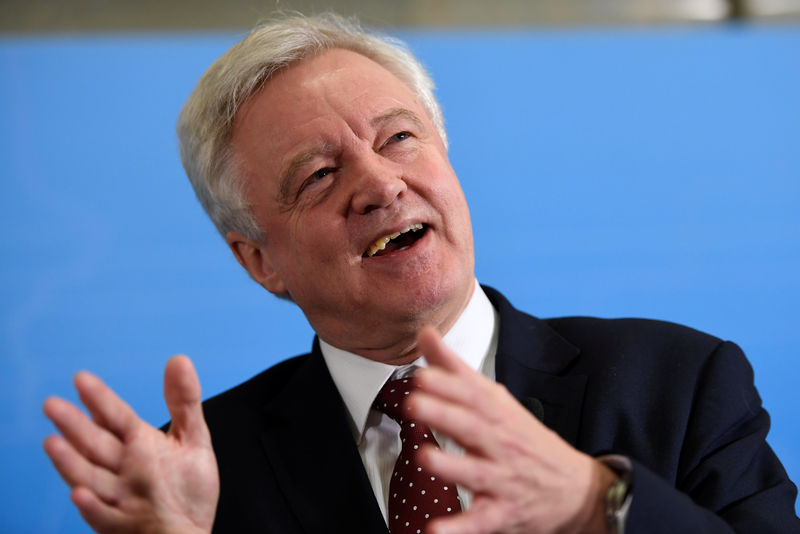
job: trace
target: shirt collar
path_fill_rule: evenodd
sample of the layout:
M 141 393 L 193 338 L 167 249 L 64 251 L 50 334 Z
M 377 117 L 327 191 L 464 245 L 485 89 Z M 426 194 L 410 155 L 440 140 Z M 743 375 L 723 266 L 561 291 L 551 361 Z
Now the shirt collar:
M 350 352 L 334 347 L 320 338 L 320 349 L 333 380 L 347 408 L 354 437 L 357 443 L 361 440 L 372 403 L 383 385 L 394 374 L 402 375 L 410 366 L 427 367 L 424 356 L 405 366 L 394 366 L 371 360 Z M 493 376 L 493 365 L 487 367 L 487 361 L 493 362 L 493 352 L 496 348 L 497 340 L 497 314 L 480 286 L 476 281 L 472 297 L 454 325 L 444 336 L 444 342 L 472 368 L 489 376 Z

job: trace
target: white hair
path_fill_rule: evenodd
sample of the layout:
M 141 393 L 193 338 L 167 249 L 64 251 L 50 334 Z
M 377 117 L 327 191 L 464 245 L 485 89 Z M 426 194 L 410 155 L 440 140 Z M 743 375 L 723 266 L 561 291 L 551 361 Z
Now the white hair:
M 222 236 L 233 230 L 252 240 L 262 241 L 265 230 L 257 223 L 247 199 L 244 184 L 233 158 L 231 147 L 231 130 L 234 119 L 240 107 L 279 71 L 296 62 L 329 49 L 338 48 L 357 52 L 376 62 L 394 74 L 412 90 L 428 114 L 446 147 L 447 142 L 441 110 L 433 94 L 433 82 L 421 65 L 408 50 L 404 43 L 396 39 L 365 32 L 355 20 L 329 13 L 311 17 L 299 15 L 285 16 L 259 25 L 243 40 L 232 47 L 212 64 L 198 82 L 179 115 L 177 128 L 183 165 L 200 202 Z

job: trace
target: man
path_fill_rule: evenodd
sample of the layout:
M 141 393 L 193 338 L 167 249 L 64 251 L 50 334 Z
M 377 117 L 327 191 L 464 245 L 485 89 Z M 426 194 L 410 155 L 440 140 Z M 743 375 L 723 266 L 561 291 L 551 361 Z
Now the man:
M 297 303 L 318 335 L 311 354 L 290 359 L 200 406 L 200 387 L 189 359 L 179 355 L 165 369 L 165 398 L 173 420 L 166 435 L 146 424 L 94 376 L 81 372 L 74 381 L 92 421 L 65 400 L 47 399 L 44 410 L 64 435 L 48 437 L 44 448 L 72 489 L 72 499 L 88 523 L 99 532 L 324 532 L 449 532 L 800 532 L 793 508 L 796 490 L 764 440 L 768 427 L 746 360 L 736 346 L 676 325 L 645 321 L 608 321 L 580 318 L 541 321 L 517 311 L 496 291 L 476 285 L 471 228 L 466 201 L 448 160 L 445 130 L 428 78 L 410 54 L 333 16 L 317 18 L 292 17 L 261 26 L 217 61 L 203 77 L 182 112 L 178 127 L 184 164 L 198 197 L 243 267 L 264 288 Z M 417 472 L 457 499 L 444 511 L 431 512 L 440 499 L 396 480 Z M 390 386 L 411 380 L 398 416 L 390 414 Z M 415 424 L 428 443 L 408 448 Z M 410 509 L 403 508 L 406 497 L 422 499 Z

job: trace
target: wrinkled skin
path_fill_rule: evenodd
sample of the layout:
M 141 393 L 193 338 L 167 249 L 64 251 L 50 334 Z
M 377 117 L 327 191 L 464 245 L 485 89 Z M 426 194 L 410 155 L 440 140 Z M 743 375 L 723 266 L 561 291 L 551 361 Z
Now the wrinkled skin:
M 332 345 L 384 363 L 400 364 L 415 359 L 416 332 L 426 324 L 447 332 L 465 307 L 474 289 L 474 257 L 469 212 L 460 184 L 448 160 L 446 149 L 429 117 L 410 89 L 382 66 L 354 52 L 333 49 L 298 63 L 277 75 L 237 113 L 231 142 L 241 171 L 246 177 L 254 215 L 265 232 L 264 241 L 252 241 L 233 231 L 226 236 L 232 251 L 254 279 L 273 293 L 288 293 L 303 311 L 316 333 Z M 416 222 L 426 225 L 425 236 L 408 249 L 377 257 L 363 257 L 372 242 Z

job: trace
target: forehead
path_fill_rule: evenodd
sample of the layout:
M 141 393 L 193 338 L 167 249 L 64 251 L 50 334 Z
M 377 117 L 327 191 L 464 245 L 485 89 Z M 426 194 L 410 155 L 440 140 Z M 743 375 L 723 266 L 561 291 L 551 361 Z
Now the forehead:
M 270 143 L 270 150 L 279 152 L 290 149 L 289 145 L 304 141 L 317 142 L 313 138 L 324 134 L 335 126 L 344 124 L 354 130 L 367 126 L 370 120 L 391 108 L 404 108 L 427 120 L 427 116 L 411 90 L 396 76 L 374 61 L 358 53 L 341 49 L 333 49 L 295 63 L 277 74 L 241 108 L 234 121 L 232 136 L 235 151 L 240 153 L 254 148 L 253 143 L 260 145 L 262 151 L 266 149 L 265 143 Z
M 234 136 L 245 127 L 258 126 L 260 130 L 269 129 L 281 136 L 286 133 L 287 128 L 294 128 L 306 121 L 323 116 L 337 114 L 346 119 L 358 119 L 373 113 L 380 113 L 389 107 L 419 107 L 414 94 L 399 78 L 374 61 L 358 53 L 341 49 L 333 49 L 295 63 L 277 74 L 265 84 L 263 88 L 247 101 L 237 114 L 234 123 Z

